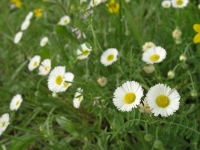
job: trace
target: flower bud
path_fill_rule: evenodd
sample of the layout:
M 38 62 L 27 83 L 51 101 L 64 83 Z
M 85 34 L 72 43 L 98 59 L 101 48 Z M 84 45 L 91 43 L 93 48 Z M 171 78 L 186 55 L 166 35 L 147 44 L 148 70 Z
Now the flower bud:
M 100 84 L 99 85 L 103 87 L 104 86 L 107 84 L 107 78 L 103 77 L 100 78 L 96 81 Z
M 163 148 L 163 144 L 160 140 L 156 140 L 154 143 L 154 148 L 159 149 Z
M 187 57 L 183 54 L 181 54 L 179 58 L 179 59 L 181 62 L 185 62 L 187 59 Z
M 58 97 L 57 93 L 54 93 L 53 91 L 52 96 L 52 97 L 57 98 Z
M 177 27 L 172 33 L 172 37 L 175 39 L 177 39 L 181 37 L 182 33 Z
M 155 71 L 155 69 L 154 65 L 146 65 L 148 66 L 144 66 L 143 69 L 147 74 L 149 74 Z
M 172 70 L 170 70 L 167 75 L 168 75 L 169 79 L 173 79 L 175 75 L 175 72 Z
M 192 90 L 190 93 L 193 98 L 194 96 L 194 98 L 198 96 L 198 94 L 196 90 Z
M 151 134 L 147 133 L 144 137 L 145 141 L 151 142 L 150 141 L 154 138 L 153 137 Z
M 182 43 L 182 39 L 181 38 L 177 38 L 175 41 L 175 42 L 177 45 Z

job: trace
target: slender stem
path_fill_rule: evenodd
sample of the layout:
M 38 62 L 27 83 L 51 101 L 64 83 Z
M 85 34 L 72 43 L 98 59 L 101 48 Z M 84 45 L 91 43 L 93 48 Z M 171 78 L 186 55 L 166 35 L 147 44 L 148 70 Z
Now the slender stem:
M 158 140 L 158 136 L 159 126 L 159 124 L 156 129 L 156 140 Z
M 191 73 L 189 72 L 191 71 L 187 71 L 188 75 L 189 74 L 192 85 L 193 90 L 195 90 L 194 84 Z

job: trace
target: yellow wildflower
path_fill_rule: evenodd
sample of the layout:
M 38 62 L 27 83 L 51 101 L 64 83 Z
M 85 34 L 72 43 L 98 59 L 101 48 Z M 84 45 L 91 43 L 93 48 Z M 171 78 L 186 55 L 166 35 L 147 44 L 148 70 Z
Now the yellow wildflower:
M 11 0 L 10 2 L 16 5 L 17 8 L 21 8 L 22 2 L 19 0 Z
M 119 11 L 120 6 L 119 3 L 116 3 L 115 0 L 111 0 L 105 5 L 107 6 L 110 13 L 118 13 Z
M 197 33 L 193 39 L 193 42 L 196 43 L 200 43 L 200 24 L 194 24 L 193 28 Z
M 39 8 L 34 10 L 35 17 L 37 17 L 38 18 L 42 16 L 42 9 Z

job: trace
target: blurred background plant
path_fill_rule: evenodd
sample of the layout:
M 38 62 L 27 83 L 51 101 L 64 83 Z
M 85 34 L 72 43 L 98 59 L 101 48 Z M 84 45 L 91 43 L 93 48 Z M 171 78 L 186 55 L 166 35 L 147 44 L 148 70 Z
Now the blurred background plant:
M 200 130 L 199 89 L 200 79 L 200 44 L 192 42 L 196 33 L 193 28 L 193 24 L 200 24 L 200 11 L 198 7 L 199 1 L 190 1 L 185 7 L 180 9 L 172 7 L 165 8 L 161 5 L 162 1 L 158 0 L 153 1 L 139 0 L 130 1 L 126 0 L 95 1 L 91 4 L 90 0 L 55 0 L 13 1 L 1 0 L 0 11 L 0 71 L 1 75 L 0 82 L 0 99 L 1 107 L 0 114 L 9 113 L 10 117 L 10 123 L 0 138 L 0 149 L 7 150 L 41 150 L 90 149 L 94 150 L 119 149 L 134 149 L 138 150 L 159 149 L 200 149 L 199 141 Z M 158 83 L 162 83 L 176 89 L 181 96 L 179 110 L 169 117 L 154 116 L 145 103 L 136 108 L 129 112 L 120 112 L 112 102 L 114 90 L 127 81 L 137 81 L 144 89 L 145 95 L 152 86 Z M 47 85 L 48 75 L 44 76 L 38 75 L 38 66 L 44 59 L 51 59 L 51 69 L 57 66 L 66 66 L 66 72 L 71 72 L 75 75 L 72 84 L 65 92 L 55 93 L 49 90 Z M 146 42 L 152 42 L 156 45 L 164 48 L 167 53 L 165 60 L 159 64 L 149 65 L 142 61 L 143 47 Z M 119 52 L 117 61 L 107 67 L 101 64 L 100 57 L 109 48 L 116 48 Z M 21 94 L 23 99 L 20 108 L 14 112 L 9 109 L 11 99 L 17 94 Z M 34 15 L 29 18 L 30 24 L 26 25 L 18 42 L 14 43 L 15 34 L 20 32 L 22 24 L 31 11 Z M 78 110 L 73 105 L 73 100 L 78 88 L 84 89 L 79 94 L 83 96 Z M 28 69 L 29 61 L 36 55 L 40 56 L 33 72 Z M 92 49 L 85 52 L 81 46 L 84 42 L 89 44 Z M 83 50 L 83 54 L 86 58 L 82 60 L 78 59 L 77 50 Z M 62 16 L 69 16 L 70 20 L 61 25 Z M 39 45 L 44 36 L 48 38 L 43 46 Z

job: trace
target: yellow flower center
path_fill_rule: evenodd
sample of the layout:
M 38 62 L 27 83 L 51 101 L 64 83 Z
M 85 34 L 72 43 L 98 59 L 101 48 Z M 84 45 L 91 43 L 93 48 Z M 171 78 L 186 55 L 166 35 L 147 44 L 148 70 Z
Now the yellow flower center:
M 166 3 L 165 6 L 168 7 L 169 5 L 170 4 Z
M 177 0 L 176 3 L 178 5 L 182 5 L 183 4 L 183 0 Z
M 111 54 L 107 56 L 107 61 L 112 61 L 114 59 L 114 55 L 112 54 Z
M 63 81 L 63 77 L 60 75 L 59 74 L 56 78 L 56 82 L 55 80 L 56 84 L 61 85 L 62 81 Z
M 66 82 L 64 83 L 64 87 L 66 87 L 70 84 L 67 82 Z
M 127 93 L 124 97 L 124 101 L 126 104 L 130 104 L 134 102 L 136 98 L 135 94 L 133 93 Z
M 68 20 L 64 20 L 64 24 L 67 24 L 68 22 Z
M 5 127 L 6 124 L 5 121 L 1 123 L 3 124 L 0 126 Z
M 20 102 L 19 100 L 18 100 L 15 105 L 18 106 Z
M 155 62 L 161 57 L 159 55 L 155 54 L 151 56 L 150 59 L 151 61 Z
M 79 96 L 78 99 L 79 102 L 81 102 L 82 96 Z
M 160 107 L 164 108 L 168 106 L 170 102 L 168 97 L 164 96 L 165 95 L 161 95 L 157 97 L 156 100 L 156 104 Z
M 90 53 L 89 52 L 88 50 L 83 50 L 83 51 L 82 55 L 85 56 L 86 56 Z
M 38 64 L 38 62 L 36 60 L 33 65 L 35 68 Z
M 50 66 L 46 66 L 44 67 L 46 72 L 47 70 L 48 72 L 49 67 Z

